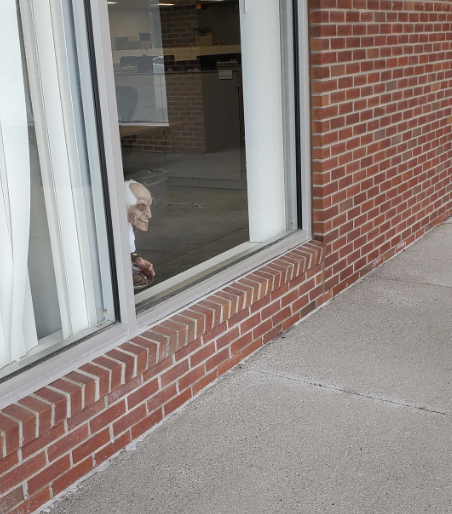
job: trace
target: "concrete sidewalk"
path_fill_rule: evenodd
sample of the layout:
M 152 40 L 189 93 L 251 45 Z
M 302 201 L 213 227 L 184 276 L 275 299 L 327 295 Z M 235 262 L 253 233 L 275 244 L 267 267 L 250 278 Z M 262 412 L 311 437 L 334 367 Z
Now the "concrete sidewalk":
M 136 450 L 125 452 L 104 470 L 92 476 L 50 510 L 51 514 L 141 514 L 146 513 L 191 514 L 279 513 L 390 514 L 452 514 L 452 218 L 410 248 L 267 346 L 138 443 Z

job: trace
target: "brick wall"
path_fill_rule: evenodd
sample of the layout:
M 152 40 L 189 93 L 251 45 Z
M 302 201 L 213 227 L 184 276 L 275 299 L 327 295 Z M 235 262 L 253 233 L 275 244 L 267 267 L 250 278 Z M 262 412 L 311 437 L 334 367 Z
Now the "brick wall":
M 166 81 L 169 127 L 165 128 L 152 128 L 135 136 L 129 136 L 122 138 L 122 144 L 125 149 L 132 149 L 144 151 L 188 153 L 205 153 L 206 147 L 202 84 L 202 77 L 200 73 L 192 72 L 184 73 L 166 73 Z
M 325 275 L 328 298 L 342 290 L 364 273 L 413 241 L 433 225 L 446 217 L 452 208 L 451 160 L 452 156 L 452 30 L 452 3 L 373 0 L 310 0 L 311 42 L 314 224 L 315 237 L 328 245 Z
M 204 118 L 202 79 L 199 60 L 187 61 L 175 61 L 173 56 L 165 54 L 166 82 L 166 89 L 170 127 L 166 129 L 157 130 L 153 129 L 146 133 L 142 133 L 138 136 L 131 136 L 122 140 L 126 148 L 144 151 L 187 153 L 205 153 L 206 149 Z M 183 6 L 161 7 L 161 17 L 162 39 L 164 49 L 190 47 L 195 45 L 195 31 L 198 26 L 197 12 L 193 3 L 192 4 Z
M 324 302 L 323 275 L 324 244 L 311 242 L 289 252 L 206 298 L 150 328 L 137 337 L 2 410 L 0 414 L 0 512 L 4 514 L 30 513 L 101 464 L 185 403 L 210 383 Z
M 160 13 L 163 48 L 173 48 L 195 46 L 196 41 L 195 32 L 198 27 L 198 20 L 197 11 L 193 2 L 192 5 L 165 7 L 160 7 Z

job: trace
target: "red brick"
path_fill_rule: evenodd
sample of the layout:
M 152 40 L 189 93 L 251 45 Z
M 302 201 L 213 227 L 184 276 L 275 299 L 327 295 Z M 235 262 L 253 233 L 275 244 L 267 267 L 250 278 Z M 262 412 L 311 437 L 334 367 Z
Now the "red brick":
M 216 343 L 212 342 L 210 343 L 194 353 L 190 356 L 190 367 L 195 367 L 199 364 L 204 361 L 209 357 L 215 352 L 215 344 Z
M 45 452 L 42 452 L 37 455 L 29 459 L 7 473 L 0 478 L 0 494 L 3 494 L 24 481 L 45 467 L 46 463 Z
M 28 396 L 18 401 L 18 403 L 37 413 L 39 421 L 38 423 L 39 427 L 39 436 L 46 432 L 51 428 L 52 414 L 52 406 L 44 401 L 38 399 L 31 396 Z
M 193 385 L 193 395 L 195 395 L 205 388 L 218 377 L 218 373 L 216 369 L 214 371 L 204 377 Z
M 45 400 L 53 404 L 53 424 L 55 425 L 67 418 L 67 397 L 61 393 L 57 392 L 45 387 L 39 390 L 34 393 L 37 397 Z
M 24 445 L 31 441 L 35 439 L 37 430 L 36 423 L 37 419 L 35 414 L 21 406 L 16 404 L 13 404 L 5 408 L 4 408 L 2 412 L 20 422 L 21 426 L 21 430 L 22 436 L 21 445 Z
M 160 407 L 171 398 L 177 394 L 176 384 L 172 384 L 165 389 L 164 389 L 152 397 L 147 403 L 148 412 L 152 412 Z
M 133 408 L 140 403 L 147 399 L 156 392 L 159 388 L 158 380 L 154 379 L 144 385 L 129 395 L 127 399 L 127 406 L 129 410 Z
M 163 374 L 160 378 L 161 387 L 165 387 L 176 380 L 181 376 L 185 374 L 189 369 L 188 359 L 181 362 Z
M 30 498 L 8 513 L 11 514 L 30 514 L 37 510 L 41 506 L 50 500 L 50 491 L 48 487 L 47 487 Z
M 105 447 L 101 450 L 96 453 L 94 457 L 97 467 L 102 463 L 127 446 L 131 441 L 130 432 L 125 432 L 116 439 L 110 444 Z
M 216 344 L 217 351 L 224 347 L 228 345 L 233 341 L 239 337 L 239 329 L 240 328 L 236 327 L 232 329 L 231 329 L 225 334 L 217 339 Z
M 58 460 L 46 468 L 40 473 L 36 475 L 28 481 L 27 485 L 28 489 L 28 494 L 33 495 L 40 490 L 50 484 L 58 477 L 70 469 L 71 463 L 69 455 L 65 455 L 65 456 Z
M 0 413 L 0 431 L 3 432 L 6 442 L 6 455 L 19 448 L 20 443 L 19 436 L 19 422 L 15 421 Z
M 276 337 L 282 332 L 282 328 L 281 325 L 277 325 L 270 331 L 263 335 L 262 340 L 264 345 Z
M 120 346 L 121 350 L 134 355 L 136 359 L 135 369 L 134 371 L 134 375 L 140 375 L 144 373 L 148 368 L 148 354 L 147 349 L 143 349 L 142 347 L 136 345 L 129 342 L 125 342 Z
M 158 361 L 158 345 L 156 342 L 150 341 L 142 337 L 138 336 L 131 340 L 132 343 L 147 349 L 148 355 L 147 369 L 148 369 L 155 365 Z
M 134 426 L 132 427 L 131 431 L 132 439 L 136 439 L 145 433 L 158 423 L 163 419 L 163 414 L 161 408 L 148 416 Z
M 89 423 L 90 431 L 92 434 L 98 432 L 106 426 L 110 424 L 115 420 L 122 416 L 126 411 L 126 407 L 125 400 L 121 400 L 120 402 L 112 406 L 92 419 Z
M 135 375 L 135 357 L 117 349 L 113 349 L 106 353 L 106 357 L 107 356 L 123 364 L 124 374 L 124 378 L 123 382 L 126 383 L 130 381 Z
M 0 512 L 5 513 L 9 511 L 20 503 L 24 500 L 23 491 L 23 487 L 19 487 L 12 491 L 2 498 L 0 498 Z
M 49 384 L 53 388 L 57 389 L 64 394 L 69 395 L 70 400 L 69 403 L 69 410 L 71 416 L 82 410 L 83 398 L 83 391 L 82 386 L 73 383 L 63 379 L 59 379 Z
M 89 439 L 84 443 L 76 448 L 72 451 L 73 463 L 76 464 L 90 455 L 94 453 L 99 449 L 109 443 L 110 439 L 109 430 L 107 427 L 106 429 L 96 434 Z
M 122 381 L 122 365 L 115 361 L 104 356 L 101 356 L 93 360 L 93 363 L 110 371 L 110 391 L 113 391 L 121 385 Z
M 103 398 L 96 403 L 91 405 L 76 415 L 68 419 L 68 429 L 71 430 L 93 417 L 98 413 L 104 409 L 105 409 L 105 399 Z
M 121 398 L 122 398 L 140 386 L 142 382 L 141 375 L 132 379 L 112 392 L 108 396 L 108 404 L 110 405 L 116 402 Z
M 206 361 L 205 366 L 206 371 L 208 372 L 212 369 L 218 366 L 220 363 L 225 361 L 229 356 L 230 352 L 229 353 L 229 348 L 226 348 L 221 351 L 217 353 L 212 357 Z
M 214 324 L 214 313 L 211 309 L 204 307 L 200 305 L 195 305 L 191 307 L 190 307 L 189 311 L 194 311 L 195 313 L 199 313 L 203 315 L 204 319 L 204 328 L 205 332 L 207 332 L 213 328 Z
M 60 438 L 66 433 L 64 425 L 65 424 L 61 423 L 56 426 L 40 437 L 22 448 L 22 458 L 26 459 L 32 455 L 37 453 L 41 449 L 47 446 L 53 442 Z
M 242 359 L 246 358 L 246 357 L 259 349 L 262 345 L 262 339 L 258 339 L 243 349 L 240 354 Z
M 146 406 L 143 404 L 133 410 L 129 412 L 117 421 L 113 423 L 113 433 L 115 437 L 140 421 L 146 416 Z
M 179 330 L 174 329 L 166 327 L 162 325 L 157 325 L 152 328 L 152 332 L 163 337 L 167 338 L 168 350 L 168 356 L 174 354 L 179 347 L 178 346 Z
M 92 363 L 88 363 L 80 367 L 80 370 L 94 377 L 97 382 L 98 394 L 95 396 L 100 399 L 107 395 L 110 391 L 110 372 L 107 370 Z
M 95 379 L 77 371 L 74 371 L 68 374 L 64 377 L 67 378 L 82 386 L 83 386 L 83 393 L 84 397 L 83 404 L 83 409 L 94 403 L 99 399 L 97 393 L 97 384 Z
M 163 360 L 157 364 L 152 368 L 146 372 L 144 373 L 143 377 L 144 381 L 147 381 L 155 376 L 159 374 L 166 369 L 170 368 L 174 363 L 174 355 L 171 355 Z
M 240 334 L 244 334 L 250 330 L 251 330 L 257 325 L 261 322 L 261 313 L 259 312 L 252 316 L 248 319 L 242 322 L 240 326 Z
M 273 326 L 272 320 L 268 319 L 268 320 L 262 323 L 252 331 L 252 338 L 255 340 L 259 338 L 265 333 L 269 331 Z
M 172 412 L 181 406 L 188 401 L 191 397 L 192 396 L 191 389 L 186 389 L 186 390 L 170 401 L 164 405 L 165 416 L 169 415 Z
M 156 333 L 152 331 L 147 331 L 140 335 L 151 342 L 158 344 L 158 356 L 157 361 L 161 361 L 170 355 L 168 354 L 169 342 L 168 338 L 162 335 Z
M 84 476 L 88 474 L 92 470 L 94 466 L 92 457 L 90 457 L 84 461 L 83 461 L 76 465 L 71 469 L 67 472 L 55 480 L 52 485 L 53 494 L 56 495 L 66 489 L 75 482 L 80 479 Z
M 267 295 L 261 300 L 252 305 L 251 310 L 251 314 L 253 314 L 258 311 L 262 309 L 264 307 L 269 304 L 271 295 Z
M 251 343 L 253 340 L 253 336 L 251 332 L 249 332 L 243 336 L 232 344 L 231 347 L 231 355 L 235 354 Z
M 285 320 L 291 316 L 291 308 L 287 307 L 273 316 L 272 319 L 273 325 L 276 325 L 283 322 Z
M 241 358 L 240 354 L 236 354 L 229 359 L 218 366 L 218 376 L 219 376 L 223 374 L 236 365 L 240 362 Z
M 204 365 L 201 365 L 189 373 L 180 378 L 178 383 L 179 385 L 179 390 L 181 391 L 193 384 L 195 381 L 202 377 L 205 373 Z
M 206 344 L 210 341 L 216 338 L 221 334 L 227 330 L 227 323 L 225 322 L 221 324 L 220 324 L 204 334 L 202 338 L 203 339 L 203 343 Z
M 182 348 L 176 352 L 175 357 L 176 361 L 179 361 L 183 359 L 192 353 L 196 350 L 201 347 L 201 338 L 200 337 L 183 348 Z
M 89 437 L 88 425 L 86 424 L 79 427 L 72 432 L 55 443 L 48 447 L 47 452 L 49 463 L 55 460 L 65 453 L 69 451 L 84 441 Z
M 235 315 L 227 321 L 227 325 L 228 329 L 230 329 L 248 317 L 249 317 L 250 313 L 250 308 L 247 308 L 242 310 Z M 266 298 L 268 299 L 268 297 L 266 297 L 260 302 L 264 302 Z M 256 303 L 255 305 L 252 307 L 255 307 Z
M 19 462 L 19 458 L 18 451 L 15 451 L 10 454 L 1 460 L 0 461 L 0 475 L 4 474 L 5 473 L 12 468 L 16 466 Z
M 280 301 L 276 301 L 262 311 L 262 319 L 263 321 L 269 318 L 281 309 L 281 305 Z

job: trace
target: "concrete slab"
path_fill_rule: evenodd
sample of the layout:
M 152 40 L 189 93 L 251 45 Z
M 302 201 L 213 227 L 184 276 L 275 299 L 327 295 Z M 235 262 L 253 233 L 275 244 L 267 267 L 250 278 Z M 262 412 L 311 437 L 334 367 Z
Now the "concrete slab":
M 89 479 L 84 486 L 52 509 L 51 514 L 141 514 L 145 513 L 186 514 L 226 514 L 323 513 L 346 514 L 445 514 L 452 510 L 450 453 L 451 449 L 451 425 L 449 417 L 311 386 L 297 380 L 250 371 L 245 367 L 216 386 L 178 415 L 159 428 L 133 452 L 124 454 L 106 470 Z
M 375 271 L 375 275 L 379 277 L 394 280 L 433 284 L 439 285 L 447 287 L 452 287 L 452 258 L 451 254 L 452 244 L 452 224 L 447 223 L 438 227 L 429 233 L 406 251 L 402 253 L 397 257 Z
M 452 369 L 452 289 L 444 287 L 405 283 L 392 280 L 384 280 L 372 275 L 365 280 L 335 299 L 328 305 L 279 338 L 275 343 L 264 349 L 262 358 L 252 362 L 253 369 L 283 372 L 296 378 L 370 396 L 375 396 L 397 402 L 410 404 L 452 414 L 452 399 L 451 395 Z
M 438 228 L 421 241 L 271 343 L 154 431 L 134 451 L 124 452 L 107 468 L 91 477 L 51 509 L 51 514 L 193 514 L 269 514 L 280 513 L 321 514 L 450 514 L 452 510 L 452 396 L 452 289 L 443 252 L 450 253 L 451 223 Z

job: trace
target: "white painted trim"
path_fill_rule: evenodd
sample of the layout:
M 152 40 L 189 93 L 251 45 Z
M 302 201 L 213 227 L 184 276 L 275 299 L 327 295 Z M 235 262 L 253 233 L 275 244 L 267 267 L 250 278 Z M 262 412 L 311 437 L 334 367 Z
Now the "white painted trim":
M 120 136 L 116 106 L 116 96 L 107 2 L 100 0 L 91 0 L 91 9 L 99 94 L 101 106 L 101 114 L 109 190 L 109 197 L 111 208 L 111 218 L 113 227 L 114 241 L 111 242 L 116 259 L 116 274 L 118 282 L 118 292 L 120 300 L 120 321 L 128 326 L 129 332 L 135 333 L 137 329 L 132 277 L 130 266 L 131 265 L 126 204 L 124 194 L 124 184 Z
M 300 103 L 300 130 L 301 170 L 302 204 L 302 216 L 303 224 L 302 229 L 306 231 L 309 239 L 312 239 L 312 178 L 311 127 L 311 109 L 310 76 L 309 35 L 308 4 L 307 0 L 297 0 L 298 4 L 298 37 L 299 65 L 299 85 L 300 89 L 299 93 Z

